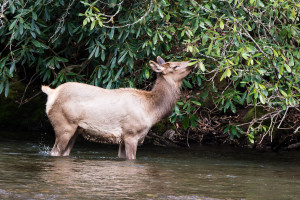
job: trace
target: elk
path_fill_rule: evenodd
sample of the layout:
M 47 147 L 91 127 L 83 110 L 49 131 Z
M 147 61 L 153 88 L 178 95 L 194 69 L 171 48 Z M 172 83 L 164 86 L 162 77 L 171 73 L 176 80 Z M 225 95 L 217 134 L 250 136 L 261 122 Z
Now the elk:
M 188 65 L 189 61 L 179 62 L 166 62 L 158 55 L 157 62 L 151 61 L 149 63 L 153 71 L 157 72 L 157 78 L 152 90 L 148 91 L 130 88 L 110 89 L 106 89 L 81 83 L 71 82 L 65 83 L 52 90 L 49 86 L 42 86 L 42 91 L 48 95 L 46 106 L 46 113 L 55 131 L 55 143 L 50 153 L 51 156 L 68 156 L 75 142 L 77 136 L 80 134 L 86 139 L 93 141 L 104 143 L 119 144 L 118 158 L 136 159 L 136 153 L 138 144 L 142 144 L 146 135 L 152 126 L 164 118 L 168 116 L 173 109 L 180 94 L 180 89 L 182 81 L 191 71 L 191 67 Z

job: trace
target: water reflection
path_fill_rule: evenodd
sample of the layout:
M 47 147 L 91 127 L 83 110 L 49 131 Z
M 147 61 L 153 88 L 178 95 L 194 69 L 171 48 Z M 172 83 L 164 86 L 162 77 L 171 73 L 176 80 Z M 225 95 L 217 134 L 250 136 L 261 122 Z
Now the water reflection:
M 96 196 L 100 194 L 107 197 L 111 196 L 128 197 L 135 193 L 142 193 L 146 187 L 149 190 L 155 190 L 155 185 L 151 184 L 149 180 L 154 179 L 153 175 L 150 171 L 151 166 L 144 164 L 142 165 L 135 161 L 109 160 L 88 160 L 69 158 L 51 158 L 51 162 L 39 173 L 39 178 L 49 185 L 55 185 L 55 187 L 61 187 L 66 189 L 73 195 L 77 193 L 88 196 Z

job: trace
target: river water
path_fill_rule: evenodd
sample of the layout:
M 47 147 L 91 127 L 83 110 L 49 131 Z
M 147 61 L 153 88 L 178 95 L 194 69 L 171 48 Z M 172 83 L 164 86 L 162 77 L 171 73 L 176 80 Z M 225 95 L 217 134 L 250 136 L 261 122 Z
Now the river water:
M 90 143 L 76 144 L 69 157 L 52 157 L 48 156 L 50 149 L 49 145 L 36 141 L 23 141 L 0 138 L 0 199 L 114 199 L 185 199 L 189 200 L 202 199 L 300 199 L 300 152 L 260 153 L 254 151 L 223 147 L 168 148 L 145 146 L 139 147 L 137 154 L 137 160 L 131 161 L 116 158 L 118 147 Z

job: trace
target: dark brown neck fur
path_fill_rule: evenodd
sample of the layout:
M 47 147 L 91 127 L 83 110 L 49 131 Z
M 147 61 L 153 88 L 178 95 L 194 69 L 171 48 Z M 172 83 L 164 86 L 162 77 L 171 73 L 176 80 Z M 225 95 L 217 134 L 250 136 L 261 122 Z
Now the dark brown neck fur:
M 153 110 L 149 111 L 154 113 L 156 123 L 157 122 L 168 116 L 173 109 L 180 94 L 180 88 L 176 86 L 176 84 L 169 83 L 163 76 L 158 74 L 157 76 L 158 76 L 155 84 L 153 88 L 150 93 L 151 94 L 151 98 L 152 104 L 151 106 Z

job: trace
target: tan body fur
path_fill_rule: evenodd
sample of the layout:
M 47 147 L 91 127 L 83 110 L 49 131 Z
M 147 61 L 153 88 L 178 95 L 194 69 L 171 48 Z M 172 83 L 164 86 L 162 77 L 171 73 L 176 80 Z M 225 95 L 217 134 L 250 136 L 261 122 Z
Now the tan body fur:
M 81 83 L 70 82 L 61 85 L 55 89 L 52 89 L 47 86 L 42 86 L 42 91 L 49 95 L 46 106 L 46 112 L 55 130 L 56 141 L 50 155 L 55 156 L 65 156 L 69 155 L 78 134 L 82 134 L 86 139 L 94 141 L 106 143 L 119 144 L 119 151 L 118 155 L 120 158 L 135 159 L 136 155 L 137 145 L 143 141 L 150 128 L 156 123 L 168 115 L 172 110 L 179 96 L 181 82 L 184 77 L 189 74 L 188 62 L 166 62 L 158 56 L 158 64 L 150 60 L 150 65 L 154 71 L 158 72 L 158 77 L 156 83 L 151 91 L 147 91 L 128 88 L 115 89 L 109 90 Z

